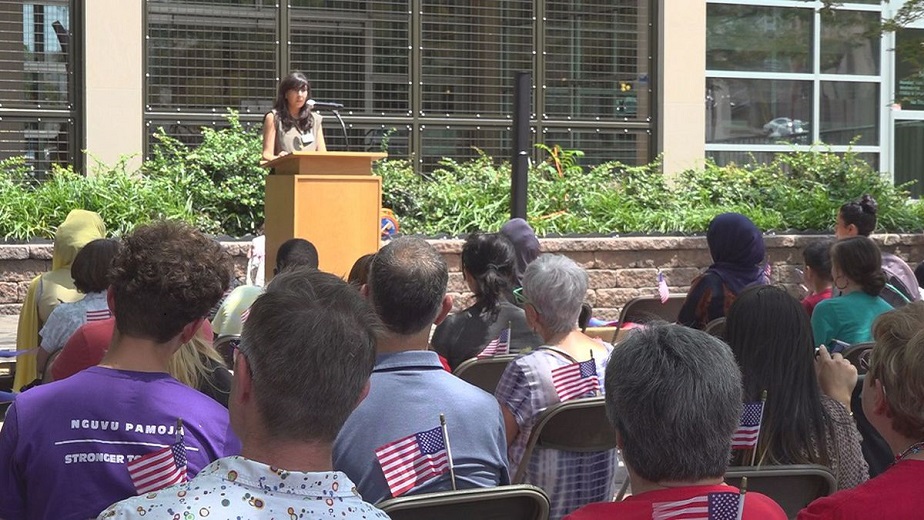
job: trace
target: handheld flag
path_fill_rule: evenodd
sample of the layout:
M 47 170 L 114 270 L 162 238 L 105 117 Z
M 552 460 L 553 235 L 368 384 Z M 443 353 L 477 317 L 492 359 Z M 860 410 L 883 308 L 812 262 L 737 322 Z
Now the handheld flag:
M 739 509 L 740 494 L 732 492 L 718 492 L 683 500 L 670 502 L 652 503 L 652 520 L 735 520 Z
M 509 344 L 511 329 L 508 327 L 501 331 L 498 337 L 488 343 L 486 347 L 477 355 L 477 359 L 483 359 L 498 355 L 509 354 Z
M 183 439 L 182 421 L 178 419 L 177 438 L 174 444 L 165 447 L 127 463 L 127 467 L 133 484 L 138 494 L 144 494 L 187 481 L 187 464 L 186 451 Z
M 658 286 L 658 292 L 662 305 L 668 301 L 670 292 L 663 273 L 659 270 L 657 274 Z
M 440 425 L 443 437 L 444 444 L 446 448 L 448 464 L 449 468 L 451 484 L 454 491 L 457 490 L 456 478 L 454 468 L 448 430 L 445 419 L 445 415 L 441 413 L 440 416 Z
M 761 401 L 750 403 L 745 403 L 742 412 L 740 425 L 734 434 L 732 440 L 732 449 L 749 449 L 756 448 L 758 443 L 764 406 L 766 399 L 766 392 L 763 392 Z
M 248 320 L 251 308 L 247 307 L 241 314 L 240 320 L 241 324 L 245 323 Z
M 599 382 L 597 376 L 595 363 L 593 358 L 586 361 L 575 363 L 554 369 L 551 372 L 553 386 L 561 402 L 564 402 L 584 395 L 590 392 L 595 392 L 599 390 Z
M 393 497 L 398 497 L 420 484 L 449 471 L 449 459 L 445 444 L 441 426 L 432 429 L 410 435 L 375 449 L 375 453 Z

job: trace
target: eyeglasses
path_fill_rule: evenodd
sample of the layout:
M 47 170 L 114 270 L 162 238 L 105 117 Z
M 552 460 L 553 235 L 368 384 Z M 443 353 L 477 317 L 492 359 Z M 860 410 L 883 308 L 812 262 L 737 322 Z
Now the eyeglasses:
M 532 303 L 523 291 L 523 286 L 514 289 L 513 292 L 516 304 L 521 305 L 532 304 Z

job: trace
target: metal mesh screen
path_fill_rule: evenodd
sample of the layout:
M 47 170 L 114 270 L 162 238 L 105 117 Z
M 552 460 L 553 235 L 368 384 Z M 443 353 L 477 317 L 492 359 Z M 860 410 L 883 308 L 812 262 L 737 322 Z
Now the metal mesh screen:
M 364 152 L 386 152 L 391 156 L 397 158 L 404 158 L 409 156 L 409 150 L 411 130 L 410 125 L 390 124 L 347 124 L 347 136 L 349 136 L 349 151 Z M 334 118 L 324 118 L 324 135 L 328 150 L 335 151 L 346 151 L 347 147 L 342 128 Z
M 591 129 L 550 129 L 543 132 L 543 142 L 550 146 L 558 144 L 563 148 L 581 150 L 585 155 L 579 160 L 580 164 L 587 166 L 597 165 L 609 161 L 619 161 L 628 165 L 639 165 L 648 163 L 650 160 L 648 147 L 650 142 L 650 137 L 646 131 L 629 131 L 614 129 L 599 130 Z
M 213 111 L 223 114 L 228 106 L 244 113 L 263 113 L 269 109 L 275 96 L 277 47 L 276 40 L 277 9 L 274 2 L 260 0 L 176 2 L 168 0 L 148 0 L 146 102 L 146 111 Z
M 422 171 L 430 173 L 441 158 L 449 158 L 459 161 L 478 157 L 480 150 L 499 161 L 510 155 L 511 137 L 510 128 L 501 128 L 458 125 L 427 125 L 421 128 L 422 145 L 421 162 Z
M 312 98 L 319 100 L 342 102 L 345 106 L 344 113 L 410 115 L 410 64 L 409 33 L 410 15 L 407 1 L 382 0 L 363 2 L 293 2 L 289 12 L 291 69 L 305 71 L 312 83 Z
M 422 111 L 425 115 L 508 116 L 512 113 L 513 79 L 514 71 L 533 69 L 533 2 L 492 0 L 467 3 L 450 0 L 424 0 L 422 16 Z
M 649 73 L 648 66 L 648 2 L 636 0 L 587 0 L 577 3 L 567 0 L 548 0 L 544 55 L 546 71 L 543 80 L 546 98 L 544 114 L 552 119 L 567 116 L 605 120 L 622 119 L 645 119 L 649 115 L 648 102 Z
M 52 109 L 68 109 L 72 107 L 68 76 L 70 64 L 69 52 L 71 27 L 70 22 L 70 2 L 66 0 L 35 2 L 0 0 L 0 103 L 3 108 Z
M 148 119 L 145 124 L 147 147 L 149 156 L 151 148 L 159 142 L 155 136 L 162 127 L 165 134 L 178 140 L 189 147 L 198 146 L 202 141 L 201 131 L 203 127 L 218 129 L 228 127 L 226 120 L 202 118 L 190 120 Z M 242 119 L 241 123 L 245 130 L 251 131 L 257 136 L 262 130 L 262 118 L 250 118 Z M 255 162 L 260 159 L 255 157 Z
M 73 164 L 75 160 L 70 137 L 74 130 L 74 119 L 70 118 L 44 117 L 34 118 L 0 117 L 0 159 L 23 155 L 39 175 L 51 170 L 52 164 Z

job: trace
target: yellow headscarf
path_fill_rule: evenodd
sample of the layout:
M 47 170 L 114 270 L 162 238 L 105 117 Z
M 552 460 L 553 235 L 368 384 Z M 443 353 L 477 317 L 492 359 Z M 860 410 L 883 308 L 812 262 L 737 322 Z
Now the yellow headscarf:
M 81 297 L 74 287 L 70 271 L 70 266 L 80 249 L 90 241 L 100 238 L 105 238 L 106 229 L 102 219 L 97 213 L 84 210 L 72 210 L 58 228 L 55 235 L 52 263 L 52 270 L 33 279 L 27 292 L 20 314 L 16 340 L 17 350 L 33 349 L 39 346 L 39 335 L 40 326 L 57 303 L 75 301 Z M 37 377 L 35 353 L 18 355 L 13 390 L 18 391 L 22 386 L 31 382 Z

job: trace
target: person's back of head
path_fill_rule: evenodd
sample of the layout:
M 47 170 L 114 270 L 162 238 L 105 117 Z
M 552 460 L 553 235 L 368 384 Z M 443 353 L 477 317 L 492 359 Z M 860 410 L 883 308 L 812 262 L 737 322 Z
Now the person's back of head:
M 289 268 L 298 267 L 308 267 L 317 269 L 319 265 L 319 258 L 317 249 L 310 241 L 299 238 L 294 238 L 286 241 L 278 248 L 276 256 L 276 265 L 274 269 L 274 274 L 278 274 Z
M 253 305 L 244 328 L 239 350 L 245 357 L 252 375 L 254 394 L 266 435 L 272 438 L 304 442 L 317 441 L 331 443 L 358 402 L 371 374 L 374 362 L 376 319 L 373 311 L 356 289 L 334 275 L 303 267 L 288 270 L 278 275 Z
M 519 281 L 525 272 L 528 265 L 538 257 L 540 253 L 540 244 L 531 226 L 523 218 L 514 218 L 507 221 L 501 228 L 499 233 L 507 238 L 513 245 L 515 250 L 517 266 L 517 277 Z
M 765 245 L 762 232 L 747 216 L 737 213 L 723 213 L 713 218 L 707 229 L 707 241 L 714 263 L 729 264 L 746 267 L 755 267 L 765 259 Z
M 348 283 L 357 287 L 361 287 L 367 283 L 372 262 L 375 257 L 375 253 L 369 253 L 358 258 L 352 267 L 347 279 Z
M 370 299 L 380 320 L 391 333 L 404 336 L 415 334 L 430 326 L 440 312 L 448 282 L 448 267 L 441 255 L 426 241 L 413 237 L 401 237 L 390 242 L 377 253 L 371 267 L 368 288 Z
M 163 343 L 178 335 L 185 326 L 207 315 L 210 309 L 222 296 L 228 285 L 232 272 L 231 258 L 221 245 L 185 223 L 170 221 L 160 221 L 140 226 L 123 239 L 122 248 L 114 261 L 109 280 L 114 305 L 112 310 L 119 333 Z
M 71 275 L 74 280 L 74 285 L 77 290 L 85 294 L 101 292 L 107 289 L 109 285 L 109 273 L 114 259 L 119 252 L 120 244 L 116 239 L 96 239 L 86 244 L 77 254 L 71 266 Z
M 632 332 L 613 352 L 607 366 L 605 378 L 605 397 L 607 413 L 616 430 L 627 466 L 640 477 L 650 482 L 690 482 L 723 477 L 728 464 L 732 436 L 738 426 L 742 409 L 740 373 L 728 345 L 704 332 L 677 325 L 656 322 Z
M 803 258 L 805 266 L 808 268 L 813 280 L 830 285 L 833 280 L 831 273 L 831 269 L 830 248 L 833 243 L 833 240 L 824 239 L 812 242 L 803 249 Z
M 507 238 L 499 234 L 487 234 L 475 232 L 469 235 L 464 243 L 461 256 L 462 267 L 469 275 L 473 281 L 475 295 L 479 302 L 489 309 L 495 309 L 499 303 L 508 299 L 512 292 L 516 274 L 516 260 L 514 247 Z
M 843 290 L 845 281 L 837 278 L 845 277 L 859 285 L 864 292 L 872 296 L 879 295 L 886 283 L 886 277 L 882 270 L 882 260 L 881 253 L 878 247 L 872 240 L 865 236 L 859 235 L 835 242 L 831 247 L 830 253 L 835 287 Z
M 523 293 L 529 305 L 533 307 L 540 317 L 543 325 L 549 332 L 558 333 L 568 332 L 576 327 L 587 289 L 588 279 L 586 271 L 569 258 L 563 255 L 543 254 L 529 265 L 523 279 Z
M 752 402 L 759 401 L 764 390 L 768 395 L 764 411 L 759 450 L 768 457 L 767 463 L 794 464 L 808 463 L 827 464 L 829 460 L 826 438 L 826 421 L 814 365 L 814 341 L 809 317 L 800 303 L 783 289 L 775 286 L 754 286 L 743 291 L 731 306 L 727 315 L 725 341 L 730 346 L 741 369 L 745 401 Z
M 877 222 L 877 216 L 878 206 L 874 198 L 868 194 L 864 194 L 860 199 L 848 202 L 842 205 L 838 213 L 835 233 L 838 239 L 842 239 L 851 236 L 870 236 L 875 229 Z
M 887 408 L 884 413 L 890 423 L 891 429 L 903 437 L 917 441 L 924 439 L 924 302 L 917 301 L 880 315 L 873 325 L 873 336 L 876 343 L 871 353 L 870 364 L 865 383 L 871 386 L 881 381 L 883 395 Z M 864 398 L 864 410 L 868 418 L 872 416 Z M 870 387 L 865 385 L 864 394 Z

